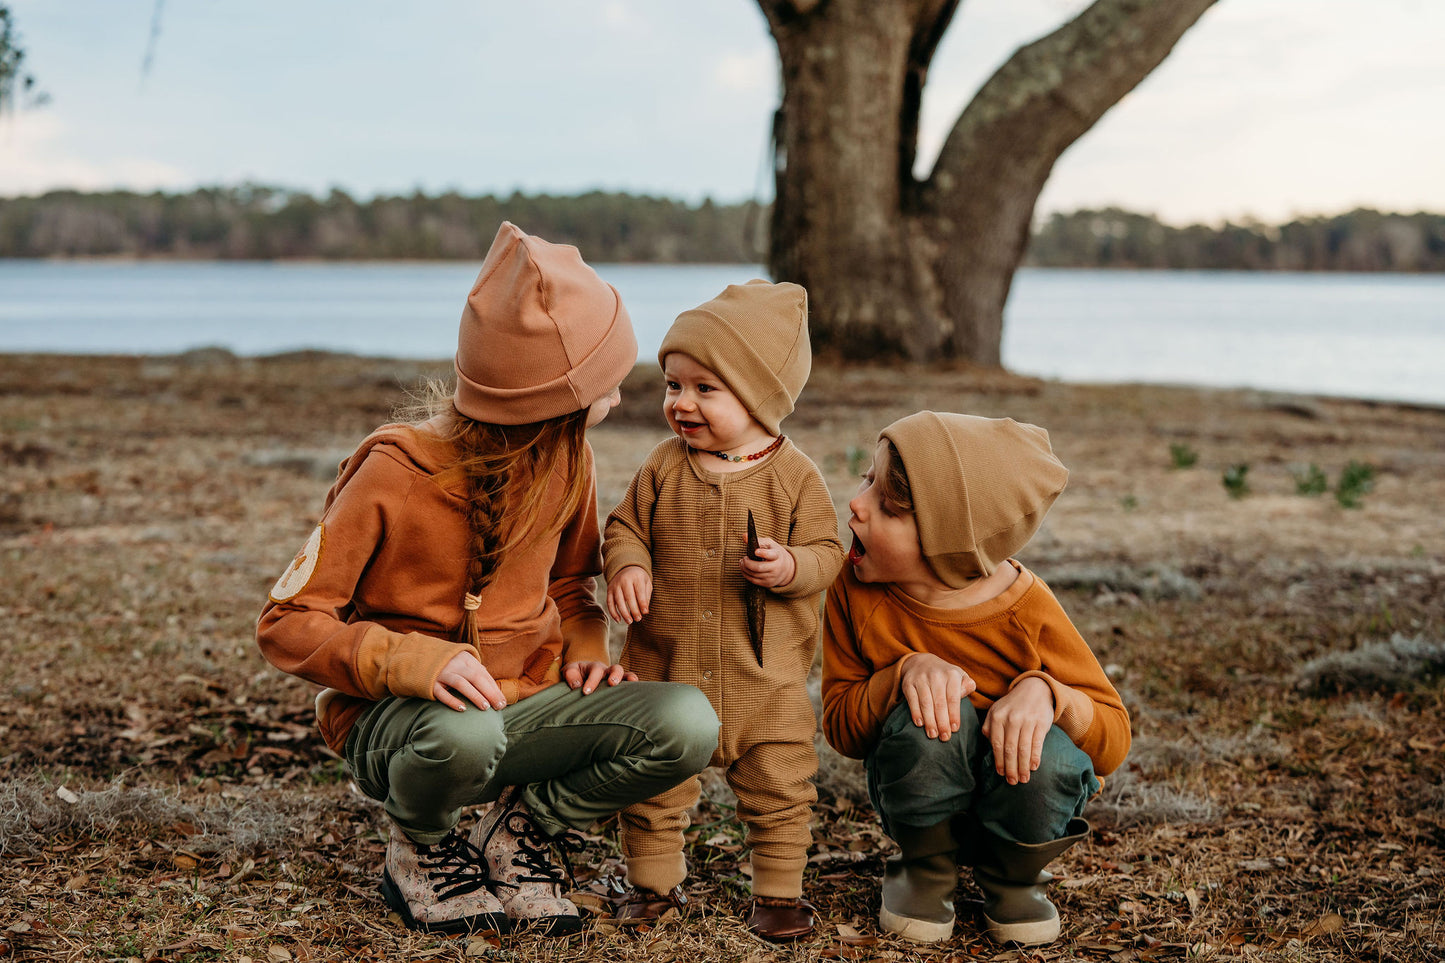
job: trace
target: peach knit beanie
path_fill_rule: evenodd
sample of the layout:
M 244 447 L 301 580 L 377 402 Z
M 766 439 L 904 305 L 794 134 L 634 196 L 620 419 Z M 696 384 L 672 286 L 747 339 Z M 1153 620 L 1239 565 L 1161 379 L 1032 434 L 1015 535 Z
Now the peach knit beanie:
M 462 312 L 455 363 L 458 381 L 453 401 L 460 413 L 474 420 L 503 425 L 525 424 L 568 414 L 587 407 L 619 385 L 636 362 L 637 345 L 628 314 L 616 290 L 584 263 L 576 247 L 551 243 L 526 234 L 509 222 L 502 222 Z
M 894 443 L 909 481 L 922 554 L 939 579 L 951 587 L 961 587 L 971 579 L 991 574 L 998 565 L 1025 547 L 1067 482 L 1068 472 L 1053 453 L 1047 432 L 1042 428 L 1005 419 L 922 411 L 890 424 L 879 434 Z
M 680 314 L 663 339 L 658 356 L 661 365 L 669 352 L 684 353 L 718 376 L 769 434 L 778 435 L 781 421 L 793 411 L 794 403 L 805 385 L 811 369 L 811 353 L 807 325 L 807 296 L 804 287 L 790 282 L 776 283 L 755 279 L 741 285 L 730 285 L 714 299 Z

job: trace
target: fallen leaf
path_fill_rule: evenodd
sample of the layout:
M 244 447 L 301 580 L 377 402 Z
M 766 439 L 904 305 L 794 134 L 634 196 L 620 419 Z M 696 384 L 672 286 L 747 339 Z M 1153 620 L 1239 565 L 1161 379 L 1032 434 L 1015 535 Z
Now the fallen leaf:
M 288 950 L 280 946 L 274 945 L 267 948 L 267 955 L 270 960 L 276 961 L 276 963 L 286 963 L 292 959 L 292 955 Z
M 1340 932 L 1345 924 L 1344 918 L 1336 913 L 1327 913 L 1304 930 L 1304 935 L 1308 937 L 1327 935 Z
M 56 791 L 57 797 L 67 804 L 74 805 L 80 802 L 79 796 L 65 786 L 59 786 Z
M 465 957 L 481 957 L 489 955 L 501 946 L 500 940 L 485 938 L 472 938 L 465 949 Z
M 602 914 L 610 914 L 612 905 L 605 897 L 598 894 L 584 891 L 578 891 L 567 894 L 567 898 L 576 905 L 593 913 Z
M 880 942 L 878 937 L 862 933 L 853 926 L 846 924 L 837 924 L 837 930 L 840 941 L 851 946 L 873 946 Z

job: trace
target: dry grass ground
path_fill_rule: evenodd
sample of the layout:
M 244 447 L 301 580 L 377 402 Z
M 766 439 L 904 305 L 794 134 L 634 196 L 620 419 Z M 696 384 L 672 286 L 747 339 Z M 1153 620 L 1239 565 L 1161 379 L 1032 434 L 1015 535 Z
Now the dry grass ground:
M 745 898 L 736 827 L 721 793 L 703 806 L 692 851 L 694 914 L 647 929 L 617 930 L 602 913 L 574 939 L 452 939 L 412 934 L 387 915 L 375 889 L 384 829 L 378 808 L 357 796 L 312 732 L 309 688 L 265 665 L 251 639 L 263 595 L 312 526 L 334 461 L 402 398 L 402 387 L 439 366 L 315 355 L 246 360 L 203 353 L 169 359 L 0 357 L 0 800 L 0 958 L 59 960 L 643 960 L 1445 960 L 1445 410 L 1166 387 L 1064 385 L 968 371 L 819 369 L 787 430 L 823 468 L 840 508 L 851 494 L 859 455 L 887 421 L 923 407 L 1010 416 L 1048 426 L 1073 481 L 1024 559 L 1050 580 L 1124 693 L 1134 718 L 1135 752 L 1091 808 L 1096 834 L 1057 864 L 1065 936 L 1053 947 L 1021 952 L 988 945 L 967 917 L 952 941 L 926 950 L 879 937 L 875 921 L 880 861 L 888 851 L 859 795 L 855 764 L 829 759 L 807 887 L 823 916 L 817 937 L 780 949 L 748 938 L 735 917 Z M 654 372 L 638 369 L 624 408 L 594 433 L 604 509 L 619 497 L 633 468 L 661 435 Z M 1295 473 L 1315 463 L 1333 482 L 1351 459 L 1374 467 L 1374 485 L 1357 508 L 1295 493 Z M 619 867 L 609 826 L 589 841 L 578 884 L 591 891 Z M 1248 464 L 1248 494 L 1231 499 L 1220 478 L 1231 465 Z M 1175 468 L 1171 444 L 1196 454 L 1194 467 Z

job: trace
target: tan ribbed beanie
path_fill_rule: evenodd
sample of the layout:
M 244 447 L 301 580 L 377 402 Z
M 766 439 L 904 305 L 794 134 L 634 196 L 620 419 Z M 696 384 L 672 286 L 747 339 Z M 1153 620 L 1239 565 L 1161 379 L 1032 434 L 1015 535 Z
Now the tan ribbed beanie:
M 755 278 L 744 285 L 730 285 L 714 299 L 680 314 L 664 338 L 658 356 L 661 365 L 669 352 L 684 353 L 717 375 L 770 434 L 778 435 L 782 420 L 790 413 L 810 374 L 811 356 L 807 325 L 807 296 L 804 287 L 791 282 L 775 283 Z
M 961 587 L 971 579 L 991 574 L 997 566 L 1025 546 L 1068 481 L 1068 472 L 1052 451 L 1047 431 L 1036 426 L 1003 419 L 922 411 L 891 424 L 879 434 L 894 443 L 909 481 L 923 556 L 940 580 L 952 587 Z
M 630 319 L 617 291 L 585 264 L 575 246 L 554 244 L 529 235 L 505 221 L 494 239 L 462 313 L 455 364 L 458 379 L 453 403 L 465 417 L 494 424 L 517 425 L 553 418 L 586 408 L 619 385 L 636 362 L 637 346 Z

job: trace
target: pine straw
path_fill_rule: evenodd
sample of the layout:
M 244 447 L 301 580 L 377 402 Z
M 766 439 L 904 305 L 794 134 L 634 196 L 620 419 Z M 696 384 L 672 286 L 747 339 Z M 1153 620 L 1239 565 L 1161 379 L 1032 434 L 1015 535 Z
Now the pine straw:
M 961 874 L 957 936 L 933 948 L 881 937 L 875 924 L 882 860 L 893 851 L 865 804 L 856 762 L 827 756 L 806 890 L 821 912 L 820 933 L 792 948 L 762 944 L 740 926 L 747 899 L 741 834 L 717 785 L 700 810 L 690 848 L 692 913 L 649 927 L 615 927 L 606 914 L 605 879 L 620 872 L 612 826 L 598 827 L 577 864 L 580 901 L 597 910 L 583 934 L 568 938 L 448 938 L 408 932 L 375 891 L 385 835 L 380 809 L 357 795 L 313 732 L 308 688 L 267 668 L 250 642 L 258 601 L 311 526 L 321 493 L 313 469 L 380 419 L 423 365 L 305 355 L 271 360 L 0 359 L 0 573 L 0 939 L 0 957 L 40 960 L 530 960 L 545 961 L 982 960 L 1445 961 L 1445 690 L 1438 657 L 1445 634 L 1445 412 L 1316 400 L 1303 408 L 1240 393 L 1068 386 L 956 372 L 816 371 L 794 429 L 842 503 L 851 489 L 847 454 L 894 417 L 923 406 L 1013 415 L 1047 425 L 1075 475 L 1027 560 L 1049 580 L 1119 685 L 1134 719 L 1134 751 L 1087 812 L 1096 832 L 1054 865 L 1065 936 L 1053 947 L 1000 949 L 979 936 L 974 884 Z M 1286 465 L 1367 457 L 1380 467 L 1376 488 L 1356 512 L 1294 496 Z M 603 501 L 616 500 L 630 470 L 658 437 L 647 396 L 595 433 Z M 1211 463 L 1253 462 L 1254 496 L 1227 499 L 1211 466 L 1183 474 L 1168 468 L 1169 440 L 1186 439 Z

